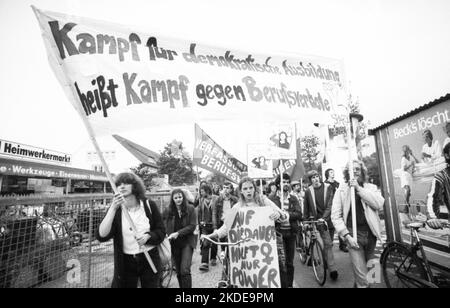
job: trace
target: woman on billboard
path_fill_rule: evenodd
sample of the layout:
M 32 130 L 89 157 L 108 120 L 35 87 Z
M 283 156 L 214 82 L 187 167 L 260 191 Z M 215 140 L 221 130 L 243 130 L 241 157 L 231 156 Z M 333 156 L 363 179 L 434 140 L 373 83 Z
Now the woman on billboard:
M 412 175 L 415 170 L 415 164 L 419 162 L 412 152 L 412 151 L 408 145 L 404 145 L 402 148 L 403 154 L 401 161 L 401 171 L 402 171 L 400 176 L 401 186 L 404 190 L 405 195 L 405 199 L 408 209 L 408 214 L 409 212 L 410 204 L 411 188 L 413 180 Z

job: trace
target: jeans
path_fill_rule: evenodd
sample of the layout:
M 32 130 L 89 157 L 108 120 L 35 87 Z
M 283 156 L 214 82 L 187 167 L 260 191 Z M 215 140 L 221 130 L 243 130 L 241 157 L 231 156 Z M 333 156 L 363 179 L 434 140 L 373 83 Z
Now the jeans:
M 294 264 L 295 250 L 295 246 L 296 234 L 291 231 L 281 231 L 281 233 L 283 237 L 283 245 L 285 257 L 286 271 L 286 276 L 285 281 L 287 289 L 288 288 L 292 287 L 292 286 L 294 282 Z
M 217 245 L 210 242 L 206 240 L 204 240 L 201 245 L 201 263 L 204 263 L 209 264 L 209 257 L 210 259 L 209 253 L 211 249 L 211 260 L 216 259 L 217 253 Z M 211 228 L 202 228 L 201 233 L 202 234 L 208 235 L 212 233 L 215 231 Z
M 327 266 L 330 272 L 335 271 L 336 271 L 336 266 L 332 249 L 333 247 L 334 229 L 330 230 L 319 230 L 320 236 L 318 239 L 321 243 L 324 249 L 324 259 L 326 260 Z
M 138 279 L 140 280 L 141 288 L 158 288 L 160 285 L 160 270 L 156 273 L 154 273 L 149 264 L 143 252 L 135 256 L 131 255 L 124 254 L 124 272 L 122 286 L 124 288 L 137 288 L 138 283 Z M 154 262 L 155 267 L 158 269 L 160 268 L 159 263 L 151 257 Z
M 361 231 L 357 230 L 357 240 L 359 247 L 358 249 L 352 248 L 348 245 L 348 248 L 351 260 L 355 281 L 356 287 L 361 288 L 365 288 L 369 287 L 369 283 L 367 279 L 367 275 L 368 271 L 367 267 L 367 263 L 369 260 L 374 258 L 374 251 L 376 246 L 377 238 L 373 235 L 371 231 Z M 352 231 L 349 230 L 350 234 L 353 235 Z
M 185 245 L 184 247 L 177 247 L 174 245 L 172 245 L 172 254 L 174 263 L 176 270 L 180 288 L 192 288 L 191 268 L 193 252 L 193 248 L 189 245 Z

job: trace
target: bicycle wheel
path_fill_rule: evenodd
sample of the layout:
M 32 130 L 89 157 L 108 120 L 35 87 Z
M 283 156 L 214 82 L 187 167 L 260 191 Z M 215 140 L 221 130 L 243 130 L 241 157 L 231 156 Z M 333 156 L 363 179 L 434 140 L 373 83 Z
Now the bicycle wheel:
M 390 243 L 385 249 L 382 254 L 381 260 L 383 275 L 385 283 L 388 288 L 407 288 L 424 287 L 427 281 L 427 276 L 426 271 L 420 259 L 416 254 L 411 252 L 409 246 L 399 243 Z M 426 282 L 424 284 L 420 281 Z
M 162 288 L 169 288 L 173 273 L 173 266 L 171 261 L 163 265 L 161 272 L 161 274 L 160 283 Z
M 320 286 L 324 286 L 326 279 L 326 263 L 324 257 L 323 248 L 321 244 L 316 240 L 312 243 L 311 248 L 311 262 L 316 280 Z
M 305 264 L 307 260 L 307 248 L 306 243 L 305 236 L 306 235 L 301 232 L 298 232 L 296 236 L 296 250 L 299 256 L 300 260 L 303 264 Z

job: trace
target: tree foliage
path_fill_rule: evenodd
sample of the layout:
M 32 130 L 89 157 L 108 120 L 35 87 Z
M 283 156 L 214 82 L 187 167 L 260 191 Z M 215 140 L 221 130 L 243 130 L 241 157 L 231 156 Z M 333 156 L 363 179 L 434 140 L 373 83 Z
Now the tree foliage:
M 380 186 L 381 181 L 380 178 L 379 168 L 376 153 L 373 153 L 369 156 L 367 156 L 362 159 L 364 163 L 368 170 L 368 176 L 370 181 L 378 186 Z
M 153 171 L 155 169 L 147 165 L 142 163 L 138 166 L 133 168 L 131 168 L 131 171 L 137 175 L 143 180 L 145 185 L 147 189 L 149 189 L 155 185 L 152 182 L 153 177 L 156 175 Z
M 182 142 L 176 141 L 178 140 L 174 140 L 170 143 L 167 143 L 163 151 L 160 153 L 161 155 L 158 161 L 159 173 L 162 174 L 167 174 L 169 177 L 169 184 L 174 186 L 187 184 L 189 185 L 193 184 L 196 177 L 196 175 L 193 169 L 193 164 L 192 160 L 190 156 L 184 149 Z
M 318 148 L 318 147 L 320 143 L 319 137 L 318 137 L 314 135 L 308 135 L 301 138 L 301 147 L 302 151 L 301 154 L 303 162 L 307 164 L 311 168 L 315 168 L 317 159 L 320 152 Z

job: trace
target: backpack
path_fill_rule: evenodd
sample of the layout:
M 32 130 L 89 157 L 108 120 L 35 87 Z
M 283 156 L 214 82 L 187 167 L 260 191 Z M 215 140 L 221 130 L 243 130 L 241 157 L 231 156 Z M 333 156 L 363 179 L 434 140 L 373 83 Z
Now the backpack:
M 171 246 L 167 236 L 165 236 L 164 240 L 158 245 L 157 246 L 158 251 L 161 261 L 163 267 L 171 262 Z M 146 205 L 151 215 L 152 211 L 149 203 L 147 199 L 146 201 Z

